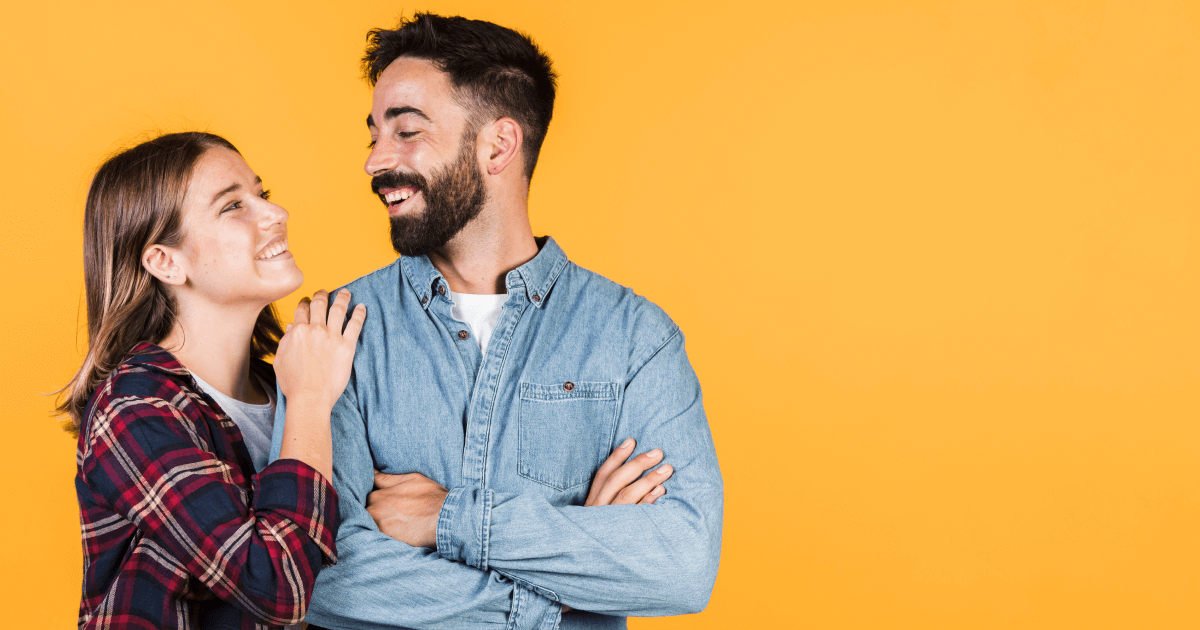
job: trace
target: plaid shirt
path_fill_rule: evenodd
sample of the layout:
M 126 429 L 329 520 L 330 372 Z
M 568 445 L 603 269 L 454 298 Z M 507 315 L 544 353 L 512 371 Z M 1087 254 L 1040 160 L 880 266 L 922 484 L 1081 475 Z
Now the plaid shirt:
M 152 344 L 141 344 L 94 392 L 78 442 L 76 487 L 81 513 L 84 573 L 78 628 L 198 628 L 207 613 L 219 618 L 240 617 L 240 628 L 268 628 L 293 623 L 303 619 L 320 566 L 336 563 L 337 495 L 328 481 L 313 468 L 297 460 L 276 460 L 256 475 L 238 426 L 195 385 L 188 371 L 171 354 Z

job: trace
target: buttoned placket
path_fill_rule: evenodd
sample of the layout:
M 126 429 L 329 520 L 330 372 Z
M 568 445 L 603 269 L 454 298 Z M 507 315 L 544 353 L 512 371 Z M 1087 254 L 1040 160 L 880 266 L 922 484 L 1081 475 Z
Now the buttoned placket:
M 486 490 L 488 482 L 487 466 L 491 427 L 501 380 L 508 353 L 519 325 L 530 304 L 524 288 L 524 282 L 519 273 L 513 270 L 506 277 L 506 286 L 509 297 L 504 303 L 484 356 L 464 322 L 454 319 L 451 311 L 453 304 L 447 293 L 444 279 L 439 276 L 433 281 L 429 309 L 443 324 L 442 328 L 458 351 L 470 396 L 464 420 L 464 447 L 461 475 L 462 485 Z

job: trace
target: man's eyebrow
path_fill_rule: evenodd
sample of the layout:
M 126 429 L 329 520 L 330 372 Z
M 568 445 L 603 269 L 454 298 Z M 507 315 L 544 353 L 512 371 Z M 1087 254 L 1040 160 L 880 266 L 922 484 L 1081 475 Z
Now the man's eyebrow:
M 417 108 L 410 106 L 388 108 L 385 113 L 385 120 L 390 120 L 406 114 L 413 114 L 428 122 L 432 122 L 424 112 Z M 375 127 L 376 125 L 372 115 L 368 115 L 366 120 L 368 127 Z
M 241 183 L 234 183 L 215 194 L 210 205 L 216 203 L 222 196 L 235 191 L 241 188 Z M 255 181 L 256 184 L 261 183 L 262 179 L 258 176 Z

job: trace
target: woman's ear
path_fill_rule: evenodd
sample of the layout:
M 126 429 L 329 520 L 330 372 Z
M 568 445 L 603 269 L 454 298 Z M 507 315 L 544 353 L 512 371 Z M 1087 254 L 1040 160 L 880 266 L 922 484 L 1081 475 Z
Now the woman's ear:
M 484 132 L 483 143 L 486 151 L 485 158 L 485 167 L 488 174 L 495 175 L 499 174 L 509 167 L 520 152 L 523 141 L 523 135 L 521 127 L 513 118 L 504 117 L 497 120 L 487 127 Z M 523 168 L 523 163 L 518 163 L 517 168 Z
M 181 257 L 177 249 L 157 244 L 146 249 L 142 256 L 143 267 L 153 276 L 166 285 L 181 286 L 186 283 L 186 273 L 183 267 Z

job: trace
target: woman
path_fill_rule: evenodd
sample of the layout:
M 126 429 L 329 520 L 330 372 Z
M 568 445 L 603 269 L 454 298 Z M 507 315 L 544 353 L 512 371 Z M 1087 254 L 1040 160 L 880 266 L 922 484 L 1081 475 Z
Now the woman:
M 85 562 L 79 628 L 115 628 L 286 625 L 302 620 L 320 566 L 336 562 L 337 496 L 331 484 L 330 410 L 348 381 L 356 341 L 366 314 L 360 305 L 346 322 L 347 291 L 330 303 L 323 292 L 301 303 L 285 336 L 270 304 L 300 288 L 303 277 L 287 248 L 287 211 L 269 201 L 269 194 L 232 144 L 206 132 L 165 135 L 118 154 L 99 168 L 90 188 L 85 213 L 84 244 L 89 346 L 83 365 L 67 388 L 62 407 L 78 436 L 76 489 L 81 511 Z M 281 458 L 267 465 L 276 380 L 289 401 Z M 275 353 L 274 370 L 261 359 Z

